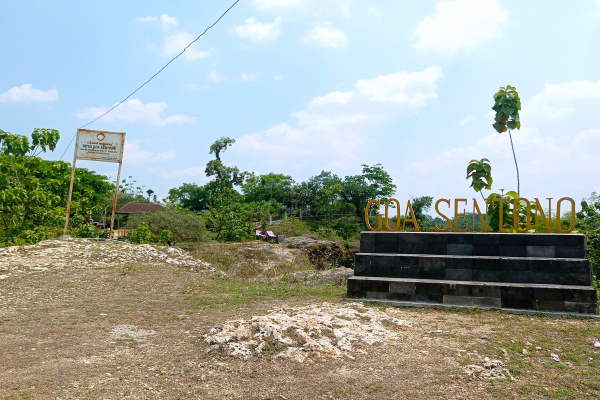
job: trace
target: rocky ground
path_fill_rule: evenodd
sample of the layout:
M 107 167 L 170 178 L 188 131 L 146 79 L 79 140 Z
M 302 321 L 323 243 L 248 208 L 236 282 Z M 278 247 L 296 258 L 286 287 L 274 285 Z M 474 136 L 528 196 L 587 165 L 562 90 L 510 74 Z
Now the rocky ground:
M 119 242 L 76 239 L 44 241 L 33 246 L 0 248 L 0 398 L 121 399 L 187 398 L 200 399 L 277 399 L 488 398 L 598 398 L 600 393 L 600 355 L 593 345 L 600 337 L 600 329 L 596 321 L 551 319 L 472 310 L 401 309 L 343 301 L 344 290 L 336 288 L 352 270 L 339 268 L 322 271 L 298 270 L 281 275 L 266 274 L 280 265 L 300 263 L 301 251 L 258 241 L 228 246 L 212 244 L 202 254 L 213 255 L 209 263 L 181 249 L 150 245 L 133 245 Z M 234 265 L 244 258 L 249 265 L 256 265 L 256 277 L 243 280 L 234 279 L 235 265 L 224 267 L 219 260 L 235 251 Z M 560 361 L 552 360 L 551 354 L 560 355 Z

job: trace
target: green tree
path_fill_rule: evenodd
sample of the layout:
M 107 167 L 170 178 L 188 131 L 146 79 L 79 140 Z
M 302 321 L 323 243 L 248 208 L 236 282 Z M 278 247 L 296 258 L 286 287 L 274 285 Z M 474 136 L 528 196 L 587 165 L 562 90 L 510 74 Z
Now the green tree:
M 516 169 L 518 188 L 517 192 L 520 193 L 520 183 L 518 166 L 511 134 L 511 130 L 520 129 L 521 123 L 520 124 L 519 110 L 521 110 L 521 104 L 519 96 L 515 88 L 509 85 L 505 87 L 500 87 L 500 90 L 494 94 L 494 105 L 492 108 L 496 113 L 495 118 L 494 129 L 499 133 L 505 132 L 508 130 Z
M 294 182 L 291 176 L 287 175 L 272 173 L 259 175 L 250 174 L 246 177 L 245 182 L 241 184 L 242 191 L 246 202 L 275 201 L 278 203 L 290 208 L 292 207 L 293 191 Z
M 363 163 L 363 175 L 348 176 L 344 179 L 340 193 L 343 199 L 354 207 L 355 215 L 358 217 L 364 216 L 364 209 L 368 201 L 372 199 L 380 199 L 383 203 L 394 194 L 396 187 L 392 182 L 390 175 L 384 170 L 382 164 L 377 164 L 371 167 Z
M 197 212 L 207 209 L 210 202 L 210 189 L 205 186 L 199 186 L 194 183 L 184 183 L 181 187 L 170 189 L 167 199 L 170 203 L 176 204 L 187 210 Z
M 209 210 L 206 215 L 206 219 L 209 229 L 213 232 L 215 239 L 230 242 L 241 241 L 251 236 L 252 228 L 251 213 L 247 206 L 242 202 L 241 195 L 234 190 L 228 187 L 224 181 L 222 185 L 215 187 L 213 195 L 214 201 L 209 206 Z
M 30 138 L 22 135 L 13 134 L 0 130 L 0 227 L 0 245 L 32 243 L 59 235 L 63 229 L 71 170 L 70 164 L 62 161 L 47 161 L 38 157 L 39 153 L 54 150 L 60 137 L 58 131 L 50 129 L 35 129 Z M 81 230 L 82 225 L 91 219 L 93 215 L 99 214 L 105 198 L 113 187 L 104 176 L 80 168 L 75 171 L 74 186 L 71 210 L 72 226 L 76 231 Z
M 222 163 L 220 155 L 229 147 L 235 143 L 235 140 L 228 137 L 223 137 L 220 139 L 215 141 L 210 147 L 209 154 L 215 154 L 215 160 L 208 161 L 205 171 L 207 177 L 215 176 L 217 180 L 225 182 L 229 188 L 233 188 L 233 185 L 241 185 L 246 177 L 247 172 L 240 172 L 237 167 L 230 167 L 226 166 Z
M 433 200 L 433 196 L 422 196 L 420 197 L 412 198 L 411 203 L 415 216 L 419 226 L 423 231 L 432 230 L 431 223 L 431 217 L 427 214 L 432 206 Z
M 592 261 L 593 273 L 597 279 L 600 274 L 600 197 L 595 191 L 590 196 L 581 201 L 581 209 L 577 214 L 577 219 L 576 228 L 587 237 L 587 256 Z

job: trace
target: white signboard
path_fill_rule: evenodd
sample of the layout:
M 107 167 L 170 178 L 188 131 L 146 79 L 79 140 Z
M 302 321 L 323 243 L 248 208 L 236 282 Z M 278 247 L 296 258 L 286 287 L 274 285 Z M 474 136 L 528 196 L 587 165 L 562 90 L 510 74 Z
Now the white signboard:
M 75 159 L 120 163 L 122 160 L 125 135 L 125 132 L 116 132 L 102 131 L 83 129 L 78 129 L 75 153 Z

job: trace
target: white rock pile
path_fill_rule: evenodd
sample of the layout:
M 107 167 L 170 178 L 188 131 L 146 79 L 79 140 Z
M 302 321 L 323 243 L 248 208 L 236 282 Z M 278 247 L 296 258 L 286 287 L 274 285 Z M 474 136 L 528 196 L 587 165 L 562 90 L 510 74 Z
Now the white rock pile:
M 39 272 L 68 267 L 83 267 L 109 265 L 119 266 L 129 263 L 146 263 L 161 262 L 200 272 L 212 272 L 216 271 L 210 264 L 194 258 L 183 250 L 177 248 L 152 245 L 147 244 L 137 245 L 121 242 L 78 239 L 70 240 L 49 240 L 40 242 L 34 245 L 0 248 L 0 279 L 5 279 L 12 273 Z
M 272 355 L 276 357 L 283 357 L 302 362 L 309 358 L 330 357 L 338 358 L 344 356 L 351 358 L 353 352 L 364 352 L 363 348 L 368 345 L 398 340 L 401 330 L 411 327 L 409 322 L 394 317 L 394 309 L 381 310 L 350 304 L 324 304 L 290 308 L 278 308 L 266 315 L 253 317 L 248 320 L 229 321 L 211 329 L 204 339 L 210 346 L 206 353 L 224 352 L 231 355 L 246 358 L 256 355 Z

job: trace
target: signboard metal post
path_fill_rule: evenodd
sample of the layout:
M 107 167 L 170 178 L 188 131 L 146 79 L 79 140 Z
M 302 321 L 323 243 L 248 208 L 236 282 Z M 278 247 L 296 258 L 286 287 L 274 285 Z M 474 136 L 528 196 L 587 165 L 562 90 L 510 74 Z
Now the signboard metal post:
M 116 186 L 113 202 L 109 238 L 112 238 L 113 234 L 114 220 L 118 195 L 123 152 L 125 136 L 125 132 L 116 132 L 102 131 L 83 129 L 78 129 L 73 162 L 68 199 L 64 234 L 67 234 L 71 204 L 75 170 L 76 160 L 79 159 L 95 161 L 111 162 L 115 162 L 119 164 Z

